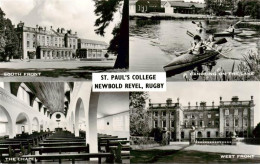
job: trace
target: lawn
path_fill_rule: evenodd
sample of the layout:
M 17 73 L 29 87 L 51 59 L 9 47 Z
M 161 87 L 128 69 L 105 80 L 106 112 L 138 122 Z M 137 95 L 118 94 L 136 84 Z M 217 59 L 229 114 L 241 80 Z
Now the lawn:
M 245 159 L 231 158 L 233 159 L 227 158 L 221 158 L 220 155 L 226 155 L 228 154 L 220 153 L 204 152 L 196 151 L 188 150 L 190 151 L 180 150 L 134 150 L 132 151 L 131 152 L 131 163 L 183 163 L 229 163 L 233 162 L 240 163 L 260 163 L 260 158 L 256 157 L 252 159 Z

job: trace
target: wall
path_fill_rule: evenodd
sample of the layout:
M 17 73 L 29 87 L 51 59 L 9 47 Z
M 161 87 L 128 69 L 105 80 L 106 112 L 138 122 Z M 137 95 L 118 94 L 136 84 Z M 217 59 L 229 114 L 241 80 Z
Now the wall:
M 99 118 L 97 123 L 98 133 L 108 134 L 111 135 L 125 138 L 125 137 L 129 139 L 130 134 L 129 129 L 129 111 L 127 111 L 125 112 L 109 116 L 103 117 L 104 118 Z

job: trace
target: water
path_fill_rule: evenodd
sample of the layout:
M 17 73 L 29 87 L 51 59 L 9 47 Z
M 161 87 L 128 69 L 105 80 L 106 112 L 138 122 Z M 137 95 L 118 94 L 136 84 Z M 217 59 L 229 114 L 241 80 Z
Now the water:
M 159 72 L 164 71 L 163 66 L 170 62 L 175 57 L 177 52 L 184 51 L 190 48 L 193 38 L 187 35 L 186 32 L 189 31 L 194 34 L 199 34 L 203 39 L 207 39 L 209 35 L 204 29 L 202 33 L 199 33 L 196 29 L 196 25 L 192 23 L 192 20 L 146 20 L 130 20 L 130 71 L 137 72 L 137 71 L 144 72 Z M 223 50 L 222 51 L 226 56 L 234 58 L 243 58 L 243 55 L 251 49 L 253 50 L 257 50 L 257 45 L 259 41 L 260 32 L 252 28 L 239 28 L 242 32 L 242 33 L 233 37 L 224 37 L 227 39 L 227 43 L 221 45 Z M 189 68 L 173 74 L 169 74 L 168 80 L 172 80 L 176 81 L 180 80 L 184 80 L 183 76 L 191 71 L 195 68 L 196 70 L 201 69 L 206 70 L 206 72 L 215 72 L 220 69 L 222 69 L 226 72 L 231 72 L 233 67 L 234 72 L 241 61 L 237 60 L 228 59 L 221 57 L 214 59 L 214 60 L 195 67 Z M 205 29 L 211 29 L 215 32 L 221 32 L 228 28 L 232 24 L 236 23 L 236 20 L 210 20 L 212 21 L 201 20 L 202 24 Z M 198 20 L 193 20 L 198 23 Z M 194 80 L 201 80 L 197 79 Z

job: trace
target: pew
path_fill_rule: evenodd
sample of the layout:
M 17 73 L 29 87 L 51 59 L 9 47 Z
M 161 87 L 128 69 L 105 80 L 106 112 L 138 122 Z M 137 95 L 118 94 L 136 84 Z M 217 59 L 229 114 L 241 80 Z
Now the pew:
M 59 163 L 61 163 L 62 159 L 68 159 L 72 161 L 72 163 L 75 163 L 75 160 L 85 160 L 91 158 L 98 158 L 98 163 L 101 163 L 102 158 L 106 158 L 107 160 L 107 162 L 111 162 L 113 163 L 115 158 L 113 153 L 83 153 L 81 154 L 57 154 L 39 155 L 25 155 L 21 156 L 24 158 L 29 158 L 29 159 L 33 158 L 39 162 L 39 161 L 44 160 L 59 160 Z
M 35 151 L 39 151 L 40 156 L 43 153 L 57 153 L 61 154 L 63 152 L 76 152 L 81 153 L 79 152 L 84 152 L 88 153 L 89 151 L 89 147 L 88 145 L 86 146 L 68 146 L 52 147 L 32 147 L 31 150 L 31 154 L 34 155 L 35 153 Z
M 50 147 L 67 146 L 77 146 L 75 145 L 79 146 L 82 145 L 82 146 L 86 145 L 86 144 L 85 140 L 84 142 L 60 142 L 46 143 L 39 143 L 39 146 Z

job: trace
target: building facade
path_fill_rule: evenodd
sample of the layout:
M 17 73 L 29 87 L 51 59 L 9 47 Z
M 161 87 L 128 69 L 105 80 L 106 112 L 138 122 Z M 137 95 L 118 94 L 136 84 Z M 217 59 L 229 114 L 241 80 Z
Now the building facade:
M 142 13 L 157 12 L 164 12 L 164 10 L 165 9 L 161 8 L 161 0 L 138 0 L 136 3 L 136 13 Z
M 45 27 L 44 28 L 37 25 L 34 29 L 34 27 L 26 27 L 22 21 L 17 26 L 16 30 L 19 40 L 19 49 L 23 52 L 22 59 L 53 59 L 51 60 L 58 59 L 70 59 L 78 57 L 81 58 L 105 58 L 104 55 L 107 51 L 106 50 L 108 46 L 105 42 L 98 41 L 85 39 L 78 39 L 77 32 L 73 33 L 71 29 L 66 31 L 64 28 L 59 28 L 55 31 L 51 26 L 49 30 Z
M 107 52 L 108 44 L 105 42 L 92 40 L 86 39 L 78 39 L 78 53 L 77 53 L 79 58 L 91 59 L 93 60 L 98 59 L 96 60 L 104 59 L 105 55 Z
M 203 13 L 203 11 L 206 5 L 203 3 L 188 2 L 182 1 L 165 1 L 162 6 L 165 10 L 165 13 L 172 14 L 172 13 L 189 14 L 199 14 Z
M 253 95 L 250 100 L 244 101 L 239 101 L 239 97 L 235 96 L 229 101 L 223 101 L 221 96 L 219 106 L 215 106 L 213 101 L 211 106 L 207 106 L 206 102 L 196 103 L 196 106 L 191 106 L 190 103 L 186 106 L 182 106 L 179 102 L 179 98 L 176 103 L 172 103 L 172 99 L 167 99 L 165 103 L 149 103 L 149 107 L 148 112 L 150 116 L 150 123 L 151 128 L 160 128 L 165 131 L 169 131 L 170 133 L 171 140 L 176 141 L 190 140 L 190 132 L 194 127 L 195 129 L 196 138 L 221 138 L 230 137 L 234 134 L 238 137 L 251 137 L 254 126 L 254 106 Z

